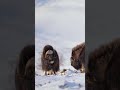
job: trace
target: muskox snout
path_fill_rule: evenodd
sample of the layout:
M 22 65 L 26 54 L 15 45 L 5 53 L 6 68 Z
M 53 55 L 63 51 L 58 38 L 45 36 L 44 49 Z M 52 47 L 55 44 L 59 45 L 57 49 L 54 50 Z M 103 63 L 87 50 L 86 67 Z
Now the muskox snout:
M 53 58 L 53 51 L 52 50 L 48 50 L 45 54 L 45 58 L 49 60 L 52 60 Z
M 52 55 L 48 55 L 47 58 L 49 61 L 52 61 L 53 58 Z
M 81 66 L 80 69 L 81 73 L 84 73 L 85 71 L 85 69 L 84 64 L 79 65 Z

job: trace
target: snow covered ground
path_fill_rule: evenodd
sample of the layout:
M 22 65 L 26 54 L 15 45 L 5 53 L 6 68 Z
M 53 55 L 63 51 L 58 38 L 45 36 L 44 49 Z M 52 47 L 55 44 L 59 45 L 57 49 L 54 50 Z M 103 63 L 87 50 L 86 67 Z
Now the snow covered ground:
M 85 90 L 85 74 L 75 70 L 71 65 L 70 62 L 71 51 L 73 47 L 85 41 L 85 0 L 36 0 L 35 5 L 35 60 L 35 85 L 36 90 Z M 45 76 L 41 69 L 41 62 L 40 58 L 43 48 L 46 44 L 49 44 L 53 46 L 57 51 L 59 55 L 60 61 L 60 71 L 64 69 L 67 69 L 65 75 L 61 75 L 59 71 L 57 75 L 53 75 Z
M 73 70 L 68 69 L 65 74 L 66 75 L 62 75 L 59 73 L 56 75 L 50 75 L 48 76 L 37 74 L 36 75 L 35 90 L 85 90 L 85 74 L 83 73 L 77 72 Z

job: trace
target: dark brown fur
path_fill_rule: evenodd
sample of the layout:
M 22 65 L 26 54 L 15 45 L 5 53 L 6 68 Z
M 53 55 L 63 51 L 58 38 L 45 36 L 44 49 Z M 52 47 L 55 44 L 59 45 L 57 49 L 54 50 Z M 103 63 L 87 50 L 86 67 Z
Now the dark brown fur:
M 114 51 L 113 57 L 112 57 L 110 62 L 105 72 L 105 76 L 106 88 L 108 90 L 120 90 L 120 77 L 119 79 L 120 73 L 120 69 L 119 71 L 120 67 L 120 45 L 115 52 Z
M 120 81 L 119 77 L 120 75 L 120 71 L 116 69 L 119 69 L 120 68 L 119 64 L 120 66 L 120 39 L 117 39 L 115 40 L 110 43 L 103 45 L 97 49 L 96 49 L 92 52 L 90 54 L 88 60 L 89 58 L 88 67 L 88 71 L 86 73 L 86 90 L 120 90 L 120 88 L 118 86 L 120 86 Z M 115 83 L 114 81 L 115 78 Z M 116 84 L 117 86 L 115 86 Z
M 58 70 L 59 72 L 59 57 L 57 51 L 54 49 L 53 48 L 51 45 L 47 45 L 43 48 L 43 52 L 41 57 L 42 69 L 44 72 L 45 70 L 45 75 L 47 75 L 47 72 L 51 70 L 52 70 L 55 75 Z M 51 59 L 50 61 L 49 59 L 45 57 L 46 53 L 48 50 L 52 50 L 53 52 L 52 57 L 52 61 L 54 61 L 54 63 L 52 64 L 50 63 Z
M 26 90 L 35 90 L 35 58 L 34 57 L 30 59 L 27 63 L 25 69 L 25 75 L 24 78 L 25 76 L 24 84 L 24 88 L 26 88 Z
M 21 52 L 19 56 L 19 60 L 18 64 L 16 68 L 15 77 L 15 82 L 16 90 L 35 90 L 35 89 L 34 86 L 35 88 L 34 81 L 34 73 L 33 72 L 36 70 L 33 69 L 35 65 L 34 64 L 35 59 L 31 59 L 35 57 L 35 46 L 33 45 L 29 45 L 25 47 L 24 47 Z M 29 71 L 32 72 L 32 73 L 29 74 Z
M 85 69 L 85 43 L 81 43 L 83 44 L 78 45 L 72 49 L 71 60 L 71 64 L 75 69 L 79 70 L 80 68 L 81 72 L 85 72 L 81 70 L 84 69 Z

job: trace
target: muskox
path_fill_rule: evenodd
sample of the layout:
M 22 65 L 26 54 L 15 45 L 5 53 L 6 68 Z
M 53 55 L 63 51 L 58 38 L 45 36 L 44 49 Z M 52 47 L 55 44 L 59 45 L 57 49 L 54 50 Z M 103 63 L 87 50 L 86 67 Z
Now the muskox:
M 58 70 L 59 72 L 59 57 L 57 52 L 51 45 L 47 45 L 45 46 L 44 46 L 41 58 L 42 70 L 45 71 L 45 75 L 57 74 L 56 73 Z M 50 72 L 50 73 L 49 74 L 49 72 Z
M 71 58 L 71 65 L 76 69 L 82 71 L 80 72 L 85 72 L 85 43 L 81 43 L 83 44 L 78 45 L 72 49 Z
M 27 45 L 29 46 L 25 46 L 20 53 L 18 61 L 19 61 L 16 67 L 15 74 L 15 82 L 16 90 L 35 90 L 35 84 L 34 86 L 35 82 L 35 75 L 34 77 L 35 73 L 35 68 L 34 70 L 35 66 L 35 57 L 34 59 L 35 55 L 35 45 Z
M 89 54 L 88 61 L 88 65 L 87 67 L 88 69 L 86 73 L 86 90 L 120 90 L 120 77 L 119 79 L 120 73 L 120 69 L 119 71 L 120 65 L 120 38 L 118 39 L 117 39 L 107 44 L 103 45 L 96 49 L 92 52 Z

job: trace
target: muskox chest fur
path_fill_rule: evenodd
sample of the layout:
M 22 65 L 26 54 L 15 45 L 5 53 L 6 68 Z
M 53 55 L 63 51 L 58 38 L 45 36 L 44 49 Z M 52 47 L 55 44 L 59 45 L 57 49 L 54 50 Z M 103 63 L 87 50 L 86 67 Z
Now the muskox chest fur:
M 43 52 L 41 57 L 42 69 L 44 72 L 45 70 L 45 75 L 48 75 L 50 71 L 50 74 L 56 74 L 57 71 L 59 71 L 59 57 L 57 52 L 51 45 L 47 45 L 43 48 Z

